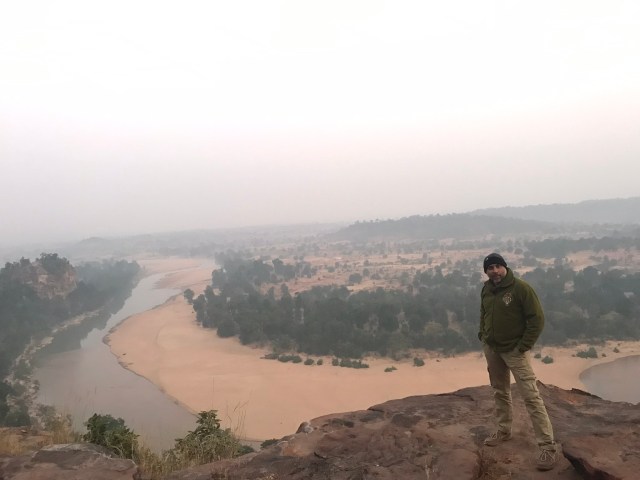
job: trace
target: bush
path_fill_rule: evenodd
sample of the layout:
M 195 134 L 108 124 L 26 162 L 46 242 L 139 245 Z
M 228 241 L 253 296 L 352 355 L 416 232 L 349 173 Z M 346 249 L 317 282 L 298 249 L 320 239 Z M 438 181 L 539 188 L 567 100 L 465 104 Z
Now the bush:
M 314 363 L 315 363 L 313 359 L 309 358 L 308 358 L 304 361 L 304 365 L 314 365 Z
M 333 358 L 332 361 L 332 366 L 339 366 L 340 364 L 340 363 L 339 359 L 335 358 Z
M 264 359 L 273 360 L 278 360 L 279 356 L 279 354 L 273 352 L 263 356 Z
M 87 428 L 87 433 L 83 435 L 82 439 L 87 442 L 106 447 L 118 456 L 131 459 L 133 456 L 138 445 L 137 435 L 126 426 L 122 418 L 115 418 L 110 415 L 100 415 L 95 413 L 84 423 Z
M 541 353 L 539 352 L 537 353 L 535 353 L 534 358 L 539 359 L 541 358 Z
M 266 448 L 271 445 L 275 444 L 280 440 L 273 438 L 275 439 L 268 439 L 262 442 L 260 446 L 262 450 L 263 449 Z
M 615 347 L 613 350 L 614 353 L 618 353 L 621 351 L 617 348 L 619 347 Z
M 413 361 L 415 367 L 421 367 L 425 365 L 425 361 L 421 358 L 417 357 L 415 357 Z
M 283 354 L 278 357 L 278 361 L 285 363 L 289 362 L 296 363 L 300 363 L 302 362 L 302 358 L 298 355 L 287 355 Z
M 396 370 L 398 369 L 394 366 L 389 367 L 385 368 L 384 372 L 388 373 Z
M 317 365 L 323 365 L 324 361 L 323 363 L 323 359 L 318 359 L 316 362 Z
M 546 364 L 549 364 L 554 362 L 553 358 L 547 355 L 548 356 L 543 357 L 541 361 Z
M 341 359 L 339 362 L 339 366 L 341 367 L 358 369 L 365 368 L 369 368 L 369 365 L 359 360 Z
M 222 429 L 217 414 L 217 410 L 201 411 L 196 422 L 197 426 L 194 431 L 189 431 L 184 438 L 176 440 L 175 447 L 169 453 L 184 467 L 209 463 L 225 458 L 231 458 L 242 452 L 242 447 L 240 443 L 231 433 L 229 429 Z
M 26 405 L 20 403 L 9 408 L 3 422 L 5 426 L 15 427 L 19 427 L 30 426 L 31 422 Z
M 588 350 L 578 351 L 576 355 L 581 358 L 598 358 L 598 355 L 596 350 L 594 347 L 590 347 Z

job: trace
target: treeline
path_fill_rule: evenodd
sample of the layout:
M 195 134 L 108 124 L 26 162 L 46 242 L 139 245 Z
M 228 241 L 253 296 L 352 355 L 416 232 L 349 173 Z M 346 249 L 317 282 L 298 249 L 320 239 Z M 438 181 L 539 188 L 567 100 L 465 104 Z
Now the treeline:
M 191 300 L 199 323 L 206 327 L 217 328 L 221 337 L 238 336 L 243 344 L 260 343 L 273 345 L 276 351 L 296 350 L 307 354 L 357 358 L 369 353 L 391 356 L 401 355 L 410 348 L 441 349 L 447 352 L 461 352 L 478 348 L 479 295 L 482 284 L 477 273 L 469 275 L 457 270 L 444 275 L 440 267 L 416 273 L 410 283 L 403 289 L 350 292 L 346 286 L 319 286 L 292 296 L 285 284 L 270 288 L 266 294 L 259 293 L 258 286 L 276 269 L 264 261 L 235 259 L 214 273 L 215 287 L 208 286 L 203 294 L 195 298 L 186 291 L 186 296 Z M 538 268 L 522 277 L 536 288 L 546 312 L 546 327 L 540 343 L 560 344 L 570 339 L 640 339 L 640 274 L 627 274 L 620 270 L 601 271 L 592 267 L 576 272 L 564 266 L 557 266 L 546 270 Z
M 139 267 L 136 262 L 119 261 L 84 264 L 74 268 L 67 259 L 54 254 L 43 254 L 34 261 L 24 258 L 16 262 L 6 264 L 0 271 L 0 378 L 4 378 L 9 374 L 16 359 L 31 340 L 47 336 L 54 327 L 75 316 L 111 306 L 111 302 L 124 300 L 134 286 Z M 0 386 L 0 424 L 17 425 L 28 424 L 28 417 L 23 410 L 11 411 L 6 401 L 7 395 L 13 393 L 13 387 L 4 382 Z M 72 288 L 64 295 L 46 295 L 42 292 L 55 291 L 57 281 Z
M 470 213 L 475 214 L 551 222 L 557 222 L 573 224 L 579 222 L 583 224 L 601 224 L 636 225 L 640 224 L 640 197 L 630 197 L 632 198 L 620 199 L 591 200 L 570 204 L 559 204 L 533 205 L 518 207 L 503 207 L 478 210 Z
M 361 241 L 372 241 L 383 238 L 390 239 L 433 239 L 456 238 L 476 238 L 488 235 L 506 236 L 510 235 L 537 234 L 558 234 L 564 232 L 567 228 L 548 222 L 482 215 L 460 214 L 449 214 L 447 215 L 412 216 L 399 219 L 357 222 L 333 234 L 327 235 L 327 239 L 338 240 Z
M 637 250 L 640 249 L 640 237 L 621 237 L 605 236 L 598 238 L 594 237 L 574 239 L 568 238 L 557 238 L 526 242 L 526 247 L 533 256 L 543 258 L 562 258 L 568 256 L 569 254 L 584 251 L 592 251 L 596 253 L 616 250 L 620 249 L 629 250 L 633 249 Z

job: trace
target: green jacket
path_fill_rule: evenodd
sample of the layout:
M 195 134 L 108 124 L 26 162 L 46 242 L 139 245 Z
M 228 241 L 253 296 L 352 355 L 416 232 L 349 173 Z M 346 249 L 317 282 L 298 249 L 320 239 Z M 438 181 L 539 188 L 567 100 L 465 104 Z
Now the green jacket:
M 539 300 L 533 288 L 521 279 L 515 278 L 511 269 L 507 268 L 507 276 L 496 286 L 491 280 L 487 280 L 483 287 L 481 295 L 481 312 L 480 325 L 478 337 L 496 352 L 508 352 L 517 348 L 522 352 L 530 350 L 536 342 L 544 327 L 544 314 Z

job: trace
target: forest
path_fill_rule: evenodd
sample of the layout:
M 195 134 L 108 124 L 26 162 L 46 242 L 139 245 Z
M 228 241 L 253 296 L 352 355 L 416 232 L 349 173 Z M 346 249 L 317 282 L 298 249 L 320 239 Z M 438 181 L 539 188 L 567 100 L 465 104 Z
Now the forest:
M 140 268 L 136 262 L 112 261 L 85 263 L 75 267 L 65 258 L 53 253 L 44 253 L 33 261 L 23 258 L 16 262 L 6 264 L 0 271 L 0 374 L 3 379 L 15 368 L 15 360 L 32 340 L 37 340 L 49 335 L 53 328 L 76 316 L 105 309 L 110 310 L 119 307 L 130 293 L 136 281 Z M 5 381 L 0 384 L 0 425 L 24 425 L 29 423 L 24 407 L 16 404 L 11 409 L 6 397 L 14 392 L 14 387 Z M 60 292 L 54 290 L 62 288 Z
M 237 336 L 243 344 L 271 345 L 275 352 L 297 351 L 304 354 L 356 358 L 371 354 L 395 357 L 408 355 L 409 350 L 418 348 L 453 353 L 480 349 L 477 337 L 479 314 L 479 297 L 483 279 L 479 264 L 466 260 L 450 265 L 432 265 L 409 274 L 404 271 L 397 288 L 354 289 L 359 282 L 373 275 L 367 266 L 350 275 L 344 285 L 317 285 L 291 295 L 287 280 L 318 275 L 318 268 L 300 257 L 294 262 L 288 263 L 279 258 L 269 259 L 248 258 L 243 254 L 228 252 L 218 256 L 219 269 L 212 271 L 212 283 L 195 299 L 192 291 L 185 292 L 185 296 L 193 305 L 197 320 L 205 328 L 215 328 L 221 337 Z M 525 273 L 521 277 L 536 289 L 545 310 L 546 324 L 539 345 L 562 344 L 570 340 L 596 342 L 608 339 L 640 339 L 640 274 L 619 267 L 605 255 L 593 266 L 575 270 L 562 258 L 565 253 L 586 250 L 592 253 L 615 249 L 638 250 L 638 238 L 557 239 L 524 242 L 522 248 L 509 246 L 512 253 L 521 250 Z M 546 267 L 540 257 L 555 259 Z

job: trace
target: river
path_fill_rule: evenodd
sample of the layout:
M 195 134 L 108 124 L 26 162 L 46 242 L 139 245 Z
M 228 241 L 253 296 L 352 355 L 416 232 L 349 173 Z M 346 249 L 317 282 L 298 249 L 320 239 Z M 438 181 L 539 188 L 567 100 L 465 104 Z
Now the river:
M 33 376 L 41 385 L 36 400 L 40 403 L 55 406 L 58 411 L 71 415 L 75 429 L 85 432 L 83 423 L 94 413 L 107 414 L 124 419 L 125 423 L 139 434 L 146 445 L 157 451 L 172 447 L 176 438 L 183 437 L 187 431 L 195 428 L 195 416 L 178 404 L 147 380 L 122 367 L 103 340 L 104 336 L 115 326 L 130 316 L 153 308 L 179 292 L 175 289 L 155 288 L 156 283 L 167 274 L 150 275 L 140 281 L 119 311 L 102 319 L 91 319 L 78 326 L 58 333 L 51 344 L 40 352 Z M 631 356 L 590 368 L 581 374 L 581 379 L 588 391 L 608 400 L 640 403 L 640 383 L 634 381 L 640 368 L 640 356 Z
M 636 355 L 618 359 L 614 361 L 597 365 L 586 370 L 581 374 L 580 379 L 585 386 L 587 391 L 607 400 L 626 402 L 635 404 L 640 402 L 640 382 L 637 381 L 640 370 L 640 356 Z
M 195 428 L 195 416 L 167 396 L 149 381 L 122 367 L 103 340 L 109 330 L 130 316 L 153 308 L 179 292 L 175 289 L 155 288 L 156 283 L 167 274 L 161 273 L 142 278 L 120 310 L 96 325 L 87 333 L 88 327 L 86 323 L 56 335 L 51 345 L 41 351 L 33 377 L 40 385 L 36 402 L 55 406 L 59 412 L 71 415 L 75 429 L 85 433 L 84 422 L 94 413 L 107 414 L 124 419 L 125 423 L 136 432 L 147 446 L 157 451 L 172 447 L 176 438 L 183 437 L 187 431 Z

